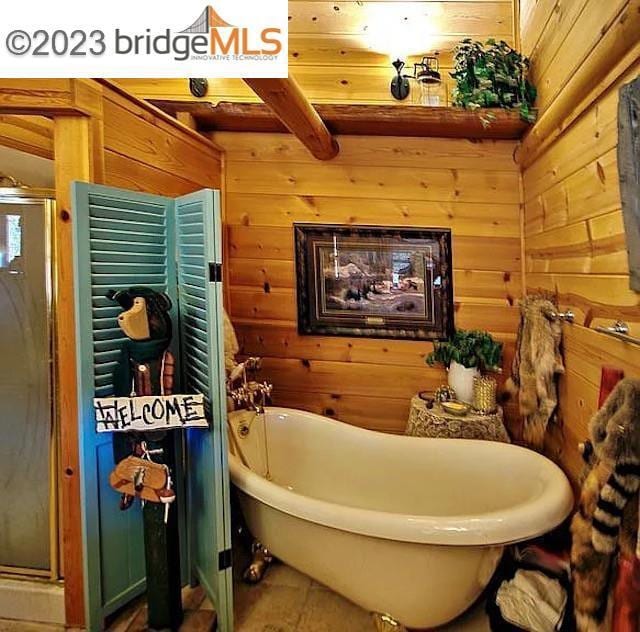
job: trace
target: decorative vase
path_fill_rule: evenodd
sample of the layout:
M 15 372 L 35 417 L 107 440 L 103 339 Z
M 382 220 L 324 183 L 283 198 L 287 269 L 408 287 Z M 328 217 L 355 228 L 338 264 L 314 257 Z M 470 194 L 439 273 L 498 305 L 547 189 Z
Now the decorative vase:
M 496 410 L 496 398 L 497 384 L 495 379 L 491 377 L 479 376 L 474 378 L 473 397 L 473 406 L 478 413 L 484 415 L 493 414 Z
M 469 404 L 473 404 L 473 390 L 474 378 L 480 376 L 480 372 L 477 367 L 467 368 L 453 360 L 448 369 L 448 384 L 455 390 L 458 400 Z

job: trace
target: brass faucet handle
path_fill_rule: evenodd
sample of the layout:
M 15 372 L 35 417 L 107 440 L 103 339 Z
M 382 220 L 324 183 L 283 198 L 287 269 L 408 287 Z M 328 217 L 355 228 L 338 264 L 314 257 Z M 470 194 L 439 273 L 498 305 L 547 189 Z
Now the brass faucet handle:
M 239 387 L 228 391 L 228 394 L 235 403 L 240 404 L 247 401 L 248 395 L 248 391 L 245 385 Z
M 250 381 L 246 381 L 240 386 L 236 388 L 230 388 L 229 381 L 227 384 L 228 388 L 227 393 L 236 406 L 255 410 L 260 413 L 264 412 L 264 408 L 273 391 L 273 385 L 265 381 L 259 382 L 254 380 Z

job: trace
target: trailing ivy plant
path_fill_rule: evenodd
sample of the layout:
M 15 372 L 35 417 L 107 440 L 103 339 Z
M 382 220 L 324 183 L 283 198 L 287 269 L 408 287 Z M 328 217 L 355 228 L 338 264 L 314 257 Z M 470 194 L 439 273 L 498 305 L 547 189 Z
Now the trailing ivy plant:
M 533 106 L 537 93 L 536 88 L 528 81 L 529 59 L 517 52 L 504 41 L 497 42 L 493 39 L 487 40 L 486 44 L 469 39 L 465 39 L 456 47 L 454 56 L 455 70 L 451 75 L 456 81 L 456 86 L 453 91 L 452 98 L 453 104 L 474 110 L 485 108 L 500 107 L 510 109 L 519 109 L 522 118 L 531 123 L 535 121 L 537 113 Z M 483 124 L 489 124 L 492 117 L 489 112 L 483 115 Z
M 466 330 L 458 329 L 448 341 L 434 343 L 434 351 L 427 356 L 426 361 L 430 366 L 441 364 L 448 368 L 453 360 L 467 368 L 476 367 L 482 371 L 495 371 L 499 369 L 502 361 L 502 343 L 497 341 L 488 332 L 477 330 Z

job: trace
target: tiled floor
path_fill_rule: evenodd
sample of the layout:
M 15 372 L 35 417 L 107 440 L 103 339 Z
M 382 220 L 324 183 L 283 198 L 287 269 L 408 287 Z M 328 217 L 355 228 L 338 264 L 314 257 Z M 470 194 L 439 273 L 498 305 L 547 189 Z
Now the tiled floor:
M 235 632 L 374 632 L 375 628 L 370 614 L 330 590 L 284 564 L 275 563 L 268 571 L 261 583 L 255 586 L 236 583 L 234 592 L 235 608 Z M 440 629 L 440 632 L 490 632 L 489 624 L 482 607 L 478 605 L 460 619 Z
M 39 623 L 35 623 L 24 621 L 19 621 L 0 619 L 0 632 L 67 632 L 63 626 L 51 624 Z
M 260 584 L 251 586 L 237 581 L 234 586 L 235 632 L 376 632 L 370 614 L 308 577 L 281 563 L 274 563 Z M 185 611 L 185 620 L 179 632 L 210 632 L 214 627 L 215 615 L 211 604 L 200 587 L 194 589 L 186 588 L 183 593 L 183 604 Z M 140 599 L 118 614 L 107 628 L 108 632 L 143 632 L 146 628 L 146 607 L 144 599 Z M 490 632 L 490 628 L 482 607 L 477 606 L 461 618 L 443 628 L 438 632 Z M 0 619 L 0 632 L 63 632 L 63 627 L 32 623 L 4 621 Z
M 186 587 L 183 592 L 184 621 L 180 628 L 180 632 L 209 632 L 215 628 L 215 614 L 211 602 L 205 598 L 204 592 L 200 587 L 194 588 Z M 106 632 L 143 632 L 147 630 L 147 610 L 144 597 L 140 597 L 120 612 L 107 625 Z M 0 632 L 74 632 L 61 626 L 19 621 L 12 621 L 0 619 Z
M 184 620 L 180 628 L 180 632 L 209 632 L 215 628 L 215 612 L 211 603 L 205 596 L 204 590 L 200 587 L 193 588 L 187 587 L 183 589 L 182 601 L 184 613 Z M 145 599 L 141 598 L 119 613 L 115 619 L 109 622 L 106 632 L 143 632 L 147 630 L 147 610 Z

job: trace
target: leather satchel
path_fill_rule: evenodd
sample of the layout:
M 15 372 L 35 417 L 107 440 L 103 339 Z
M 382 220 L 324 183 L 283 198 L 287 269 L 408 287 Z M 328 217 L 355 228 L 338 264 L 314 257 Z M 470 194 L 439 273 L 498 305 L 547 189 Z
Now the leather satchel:
M 109 482 L 113 489 L 123 494 L 139 498 L 145 501 L 157 503 L 162 503 L 168 486 L 168 471 L 165 465 L 135 456 L 129 456 L 118 463 L 110 475 Z

